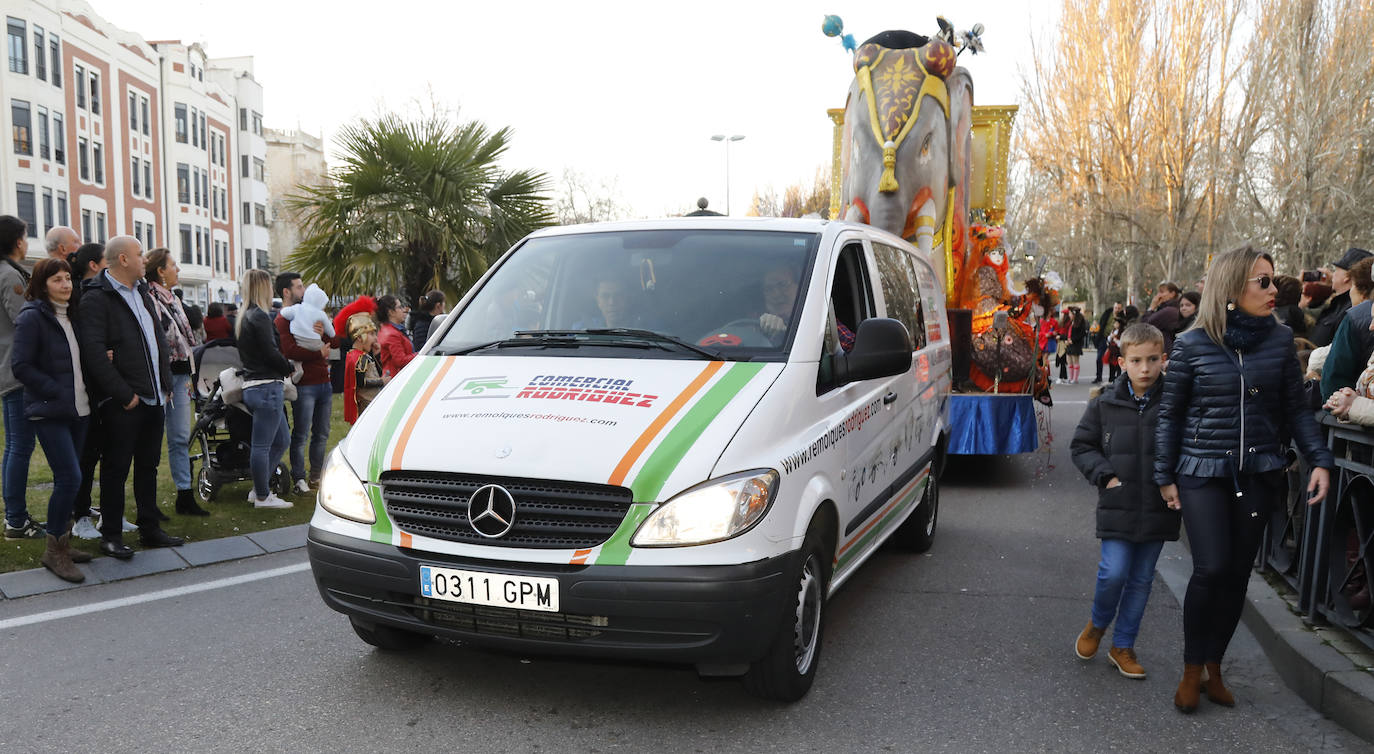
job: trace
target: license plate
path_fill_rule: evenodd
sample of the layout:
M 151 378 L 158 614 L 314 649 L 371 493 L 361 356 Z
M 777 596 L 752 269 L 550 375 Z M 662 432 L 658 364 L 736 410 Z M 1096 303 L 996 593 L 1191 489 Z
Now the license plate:
M 479 605 L 551 612 L 559 611 L 558 579 L 519 576 L 426 566 L 420 566 L 420 594 L 428 598 Z

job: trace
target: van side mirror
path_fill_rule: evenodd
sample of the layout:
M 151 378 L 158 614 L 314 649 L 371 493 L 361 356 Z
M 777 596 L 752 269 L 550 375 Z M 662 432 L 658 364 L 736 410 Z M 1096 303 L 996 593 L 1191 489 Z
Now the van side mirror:
M 427 338 L 424 347 L 427 348 L 438 340 L 438 335 L 441 329 L 442 324 L 446 319 L 448 315 L 446 313 L 437 315 L 432 320 Z
M 833 383 L 837 385 L 897 375 L 905 372 L 912 367 L 912 345 L 910 336 L 905 326 L 897 320 L 885 318 L 871 318 L 861 322 L 856 333 L 854 348 L 847 354 L 836 354 L 834 361 Z

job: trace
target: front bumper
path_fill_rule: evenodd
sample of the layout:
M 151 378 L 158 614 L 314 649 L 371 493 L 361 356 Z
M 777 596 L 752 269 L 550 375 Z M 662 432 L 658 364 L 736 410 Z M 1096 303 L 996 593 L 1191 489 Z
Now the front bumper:
M 747 564 L 724 566 L 583 566 L 516 563 L 433 554 L 334 534 L 311 526 L 307 542 L 308 555 L 320 594 L 329 607 L 367 624 L 383 624 L 418 632 L 459 639 L 467 643 L 540 653 L 734 665 L 762 658 L 794 594 L 798 552 Z M 422 598 L 419 593 L 419 569 L 422 564 L 559 580 L 560 613 L 486 607 Z

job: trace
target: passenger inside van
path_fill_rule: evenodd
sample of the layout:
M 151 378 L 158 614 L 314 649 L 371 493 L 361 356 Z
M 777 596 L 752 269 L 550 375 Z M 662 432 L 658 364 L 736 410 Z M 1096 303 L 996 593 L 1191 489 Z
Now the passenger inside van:
M 594 291 L 595 311 L 587 318 L 574 324 L 574 330 L 610 328 L 660 329 L 656 317 L 643 313 L 639 286 L 623 275 L 608 273 L 598 278 Z

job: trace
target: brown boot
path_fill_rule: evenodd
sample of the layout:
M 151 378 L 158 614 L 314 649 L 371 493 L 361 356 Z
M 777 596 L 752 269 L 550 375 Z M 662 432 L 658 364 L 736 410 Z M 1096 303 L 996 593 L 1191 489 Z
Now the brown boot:
M 1234 695 L 1227 689 L 1223 682 L 1219 663 L 1207 663 L 1204 667 L 1204 672 L 1202 686 L 1203 690 L 1211 701 L 1223 706 L 1232 707 L 1236 704 Z
M 1199 703 L 1201 688 L 1201 680 L 1204 667 L 1199 664 L 1185 664 L 1184 673 L 1175 695 L 1174 704 L 1182 713 L 1191 713 L 1195 711 Z
M 70 559 L 74 563 L 86 563 L 91 561 L 93 557 L 92 555 L 83 551 L 75 549 L 71 547 L 71 539 L 72 525 L 69 524 L 66 535 L 58 539 L 60 544 L 65 542 L 66 551 Z
M 48 533 L 46 549 L 40 559 L 42 564 L 61 579 L 75 583 L 83 582 L 85 578 L 84 574 L 75 566 L 67 552 L 67 535 L 58 538 Z
M 1134 679 L 1146 679 L 1146 672 L 1139 662 L 1132 648 L 1118 648 L 1114 647 L 1109 650 L 1108 656 L 1110 661 L 1123 676 Z
M 1105 628 L 1099 628 L 1093 625 L 1090 621 L 1077 638 L 1075 648 L 1076 656 L 1084 660 L 1091 659 L 1097 653 L 1100 642 L 1105 633 Z

